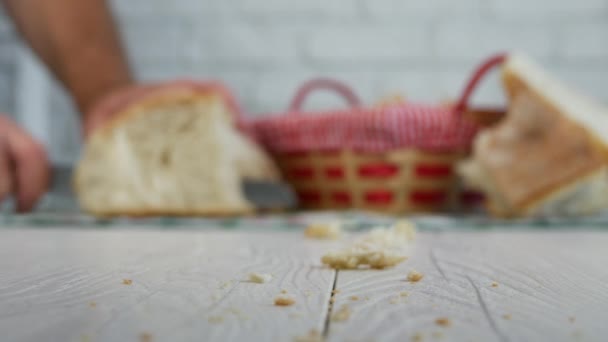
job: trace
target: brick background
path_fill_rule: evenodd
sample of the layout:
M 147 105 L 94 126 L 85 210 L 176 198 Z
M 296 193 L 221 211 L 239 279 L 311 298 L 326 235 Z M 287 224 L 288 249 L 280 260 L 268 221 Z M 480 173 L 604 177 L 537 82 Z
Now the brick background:
M 541 61 L 554 73 L 590 94 L 608 102 L 608 0 L 257 0 L 112 0 L 130 59 L 138 77 L 143 80 L 160 80 L 182 77 L 222 79 L 233 89 L 244 106 L 252 113 L 276 112 L 285 108 L 298 85 L 311 77 L 326 76 L 336 77 L 352 85 L 365 101 L 371 102 L 386 94 L 401 93 L 414 100 L 437 101 L 456 96 L 470 71 L 479 60 L 493 52 L 506 49 L 524 50 Z M 53 160 L 64 163 L 73 161 L 79 150 L 76 117 L 65 94 L 56 86 L 50 91 L 48 115 L 53 115 L 51 133 L 46 142 L 50 147 Z M 18 40 L 9 20 L 0 14 L 0 108 L 4 111 L 15 112 L 14 84 L 18 81 L 20 66 L 15 50 Z M 502 102 L 501 92 L 493 77 L 476 96 L 476 101 L 487 103 Z M 330 94 L 317 94 L 306 104 L 311 108 L 342 106 L 341 101 Z

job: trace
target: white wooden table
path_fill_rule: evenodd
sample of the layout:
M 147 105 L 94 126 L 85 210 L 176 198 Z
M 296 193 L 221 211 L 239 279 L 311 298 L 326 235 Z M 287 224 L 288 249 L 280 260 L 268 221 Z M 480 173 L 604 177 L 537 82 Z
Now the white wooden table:
M 88 230 L 66 229 L 0 229 L 0 341 L 292 341 L 314 329 L 325 335 L 328 341 L 608 341 L 608 233 L 563 231 L 528 232 L 524 231 L 438 232 L 419 234 L 410 259 L 394 269 L 383 270 L 333 271 L 320 266 L 319 255 L 341 243 L 305 240 L 299 232 L 181 231 L 132 229 Z M 253 271 L 273 274 L 275 279 L 265 284 L 248 283 L 247 274 Z M 290 307 L 275 307 L 272 300 L 284 290 L 297 301 Z M 347 320 L 339 322 L 328 319 L 346 304 L 352 313 Z M 405 282 L 406 273 L 414 268 L 426 276 L 418 283 Z M 328 308 L 332 290 L 337 289 L 333 309 Z M 437 325 L 437 318 L 447 318 L 449 326 Z M 133 281 L 130 285 L 122 284 L 125 279 Z

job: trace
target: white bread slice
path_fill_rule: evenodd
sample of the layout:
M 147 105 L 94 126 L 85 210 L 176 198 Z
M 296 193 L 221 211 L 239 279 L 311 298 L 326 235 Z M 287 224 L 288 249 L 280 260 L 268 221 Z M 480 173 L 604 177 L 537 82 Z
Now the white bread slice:
M 222 96 L 211 91 L 203 92 L 181 88 L 152 94 L 126 109 L 105 126 L 93 133 L 85 147 L 84 152 L 75 172 L 75 189 L 82 208 L 94 216 L 205 215 L 221 215 L 244 214 L 252 211 L 253 207 L 244 197 L 241 188 L 243 179 L 274 180 L 278 179 L 278 171 L 263 151 L 235 128 Z
M 529 59 L 521 55 L 511 55 L 503 68 L 503 82 L 510 101 L 507 117 L 495 126 L 481 132 L 474 142 L 473 158 L 460 165 L 459 170 L 466 182 L 486 193 L 488 210 L 496 216 L 510 217 L 515 216 L 570 216 L 587 214 L 608 208 L 608 176 L 606 172 L 608 132 L 597 127 L 608 127 L 608 110 L 584 96 L 577 93 L 548 75 Z
M 573 122 L 583 127 L 608 149 L 608 108 L 594 99 L 583 94 L 557 79 L 547 72 L 535 62 L 524 54 L 520 53 L 513 53 L 508 58 L 502 70 L 503 82 L 507 95 L 512 99 L 522 92 L 530 92 Z

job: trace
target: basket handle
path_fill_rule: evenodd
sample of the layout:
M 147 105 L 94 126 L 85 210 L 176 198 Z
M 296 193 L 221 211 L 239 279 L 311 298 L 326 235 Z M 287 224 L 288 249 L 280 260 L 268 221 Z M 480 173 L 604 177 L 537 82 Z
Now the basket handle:
M 301 109 L 303 103 L 313 91 L 321 89 L 330 90 L 338 94 L 353 108 L 361 106 L 361 102 L 353 90 L 345 84 L 336 80 L 325 78 L 317 78 L 306 82 L 297 91 L 289 107 L 289 113 L 298 113 Z
M 487 60 L 477 67 L 472 76 L 467 83 L 461 95 L 459 100 L 456 104 L 454 108 L 455 113 L 458 115 L 464 114 L 462 113 L 467 110 L 469 102 L 473 92 L 478 85 L 482 78 L 493 68 L 503 64 L 507 58 L 508 55 L 505 53 L 499 53 L 487 59 Z

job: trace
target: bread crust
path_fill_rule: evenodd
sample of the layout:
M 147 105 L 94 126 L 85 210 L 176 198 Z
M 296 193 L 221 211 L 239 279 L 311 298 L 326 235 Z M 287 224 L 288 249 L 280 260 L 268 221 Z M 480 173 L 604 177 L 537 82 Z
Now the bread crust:
M 179 210 L 169 209 L 169 210 L 157 208 L 158 209 L 150 209 L 134 210 L 130 209 L 120 210 L 98 211 L 87 209 L 87 212 L 93 216 L 99 218 L 124 217 L 135 217 L 139 218 L 152 217 L 215 217 L 219 218 L 228 217 L 253 216 L 256 212 L 254 208 L 231 209 L 218 207 L 201 210 Z

